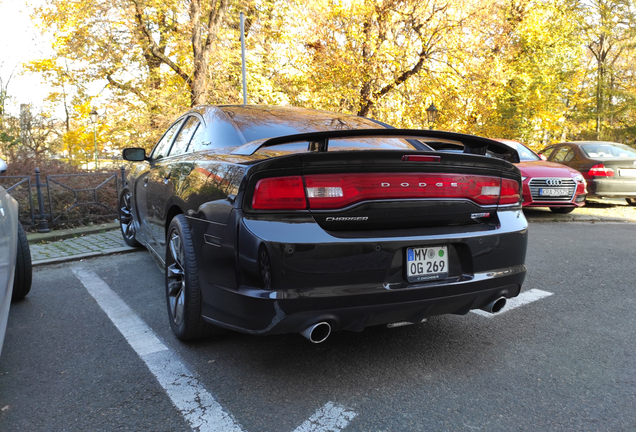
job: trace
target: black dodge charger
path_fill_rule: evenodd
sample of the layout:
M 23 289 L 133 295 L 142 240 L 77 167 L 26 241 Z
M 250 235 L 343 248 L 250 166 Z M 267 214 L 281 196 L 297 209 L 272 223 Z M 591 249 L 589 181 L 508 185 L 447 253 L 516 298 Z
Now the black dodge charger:
M 195 107 L 171 125 L 148 156 L 142 148 L 125 148 L 123 158 L 136 163 L 120 196 L 120 220 L 123 237 L 129 245 L 144 245 L 165 272 L 165 289 L 169 321 L 176 336 L 182 341 L 218 335 L 225 328 L 251 334 L 274 334 L 299 332 L 313 342 L 322 342 L 335 330 L 362 331 L 366 326 L 416 324 L 433 315 L 467 313 L 474 308 L 498 312 L 509 298 L 518 296 L 526 271 L 527 222 L 521 210 L 520 171 L 510 162 L 518 162 L 518 154 L 505 144 L 475 136 L 447 132 L 397 129 L 367 118 L 300 108 L 228 105 Z M 427 143 L 463 144 L 464 154 L 435 152 Z

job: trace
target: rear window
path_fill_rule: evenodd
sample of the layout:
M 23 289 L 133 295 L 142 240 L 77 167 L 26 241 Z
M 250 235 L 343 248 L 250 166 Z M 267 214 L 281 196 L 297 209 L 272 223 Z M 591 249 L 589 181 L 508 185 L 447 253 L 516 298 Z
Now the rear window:
M 636 158 L 636 150 L 626 145 L 615 143 L 600 143 L 598 144 L 587 144 L 581 146 L 585 154 L 590 158 Z
M 283 136 L 322 131 L 362 129 L 384 129 L 389 126 L 368 118 L 347 114 L 342 114 L 295 107 L 275 106 L 258 106 L 243 105 L 239 106 L 225 106 L 219 107 L 248 144 L 253 141 Z
M 394 138 L 388 137 L 369 137 L 365 138 L 358 137 L 352 138 L 333 139 L 329 140 L 328 151 L 345 151 L 368 150 L 422 150 L 433 151 L 433 149 L 417 139 Z M 303 142 L 291 143 L 264 147 L 258 150 L 255 154 L 280 155 L 295 153 L 300 153 L 309 151 L 311 147 L 318 144 L 305 141 Z

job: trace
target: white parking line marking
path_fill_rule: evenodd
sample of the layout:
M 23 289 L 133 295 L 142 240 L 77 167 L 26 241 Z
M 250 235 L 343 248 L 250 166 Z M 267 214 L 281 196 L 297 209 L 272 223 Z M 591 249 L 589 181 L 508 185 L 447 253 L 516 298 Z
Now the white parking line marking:
M 321 408 L 311 417 L 295 430 L 293 432 L 339 432 L 345 428 L 357 414 L 341 405 L 336 404 L 332 402 L 329 402 Z
M 508 299 L 504 308 L 500 312 L 493 314 L 480 310 L 472 310 L 473 313 L 489 318 L 495 317 L 516 308 L 530 303 L 543 298 L 553 295 L 552 293 L 538 289 L 532 289 L 527 291 L 512 299 Z
M 229 413 L 224 410 L 221 406 L 179 359 L 162 343 L 154 333 L 116 293 L 112 291 L 108 285 L 92 271 L 72 266 L 72 270 L 88 291 L 141 358 L 167 393 L 171 400 L 192 428 L 200 432 L 240 432 L 244 430 Z

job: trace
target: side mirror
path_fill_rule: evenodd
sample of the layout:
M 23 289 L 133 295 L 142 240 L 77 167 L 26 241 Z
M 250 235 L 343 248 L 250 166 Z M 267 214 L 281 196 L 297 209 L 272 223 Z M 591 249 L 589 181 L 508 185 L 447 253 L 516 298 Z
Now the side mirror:
M 125 148 L 122 152 L 122 156 L 124 160 L 136 162 L 147 160 L 145 153 L 145 149 L 141 148 Z
M 6 163 L 3 159 L 0 158 L 0 174 L 4 174 L 6 171 L 8 167 Z

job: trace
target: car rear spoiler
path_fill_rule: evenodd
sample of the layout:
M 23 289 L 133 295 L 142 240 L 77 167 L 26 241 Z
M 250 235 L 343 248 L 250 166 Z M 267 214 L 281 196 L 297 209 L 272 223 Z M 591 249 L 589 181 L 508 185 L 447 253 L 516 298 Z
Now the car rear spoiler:
M 433 130 L 401 129 L 347 129 L 343 130 L 324 131 L 281 136 L 267 139 L 257 140 L 247 143 L 235 149 L 231 154 L 248 156 L 263 148 L 278 145 L 299 142 L 308 142 L 308 151 L 327 152 L 330 139 L 365 137 L 388 137 L 418 140 L 411 143 L 417 146 L 419 142 L 434 141 L 447 141 L 461 143 L 464 147 L 463 153 L 485 155 L 488 150 L 498 158 L 517 164 L 520 160 L 517 151 L 505 144 L 486 138 L 472 135 Z

